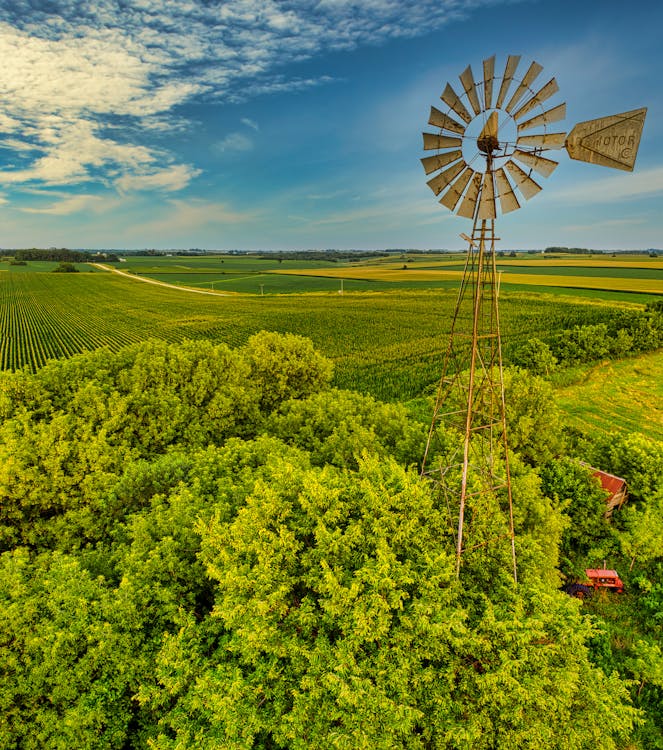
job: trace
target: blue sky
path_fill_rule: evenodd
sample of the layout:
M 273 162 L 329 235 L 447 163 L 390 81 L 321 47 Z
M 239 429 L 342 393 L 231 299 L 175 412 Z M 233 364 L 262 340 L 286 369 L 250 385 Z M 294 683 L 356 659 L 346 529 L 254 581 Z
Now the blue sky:
M 613 249 L 663 247 L 663 84 L 660 71 L 663 2 L 488 0 L 288 0 L 138 0 L 81 2 L 72 0 L 0 0 L 0 206 L 2 247 L 172 248 L 251 249 L 360 248 L 458 248 L 469 223 L 438 205 L 419 161 L 430 104 L 442 107 L 439 97 L 447 80 L 460 92 L 458 76 L 469 63 L 480 80 L 482 59 L 496 54 L 498 73 L 511 53 L 544 65 L 541 81 L 555 76 L 561 89 L 552 103 L 566 101 L 568 115 L 558 129 L 570 130 L 576 122 L 647 106 L 649 110 L 634 173 L 622 172 L 570 160 L 564 151 L 557 152 L 561 166 L 542 182 L 544 190 L 519 210 L 498 219 L 502 248 L 531 248 L 560 245 Z

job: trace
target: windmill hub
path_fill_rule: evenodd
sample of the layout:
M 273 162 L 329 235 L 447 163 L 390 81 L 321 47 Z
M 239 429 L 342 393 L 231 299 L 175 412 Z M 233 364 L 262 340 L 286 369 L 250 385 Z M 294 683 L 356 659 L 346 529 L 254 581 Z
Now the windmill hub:
M 497 112 L 493 111 L 487 120 L 477 139 L 477 146 L 480 152 L 490 155 L 495 151 L 499 149 L 498 132 L 498 117 Z
M 487 137 L 480 138 L 477 142 L 478 149 L 483 153 L 488 155 L 500 149 L 500 145 L 498 140 L 493 136 L 485 136 Z

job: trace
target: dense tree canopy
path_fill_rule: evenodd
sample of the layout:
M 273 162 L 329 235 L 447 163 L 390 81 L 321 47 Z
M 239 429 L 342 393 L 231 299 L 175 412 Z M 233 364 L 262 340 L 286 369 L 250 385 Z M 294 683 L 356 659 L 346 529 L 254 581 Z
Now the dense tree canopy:
M 0 375 L 0 746 L 8 748 L 296 748 L 603 749 L 623 748 L 644 720 L 648 740 L 660 736 L 651 709 L 661 692 L 660 651 L 649 630 L 616 657 L 609 634 L 583 613 L 579 602 L 558 591 L 560 549 L 576 568 L 603 531 L 594 517 L 601 501 L 578 466 L 556 456 L 562 445 L 560 426 L 543 429 L 552 412 L 547 384 L 516 370 L 510 377 L 513 487 L 521 585 L 515 588 L 494 552 L 476 551 L 467 569 L 478 573 L 456 580 L 453 537 L 447 508 L 415 470 L 427 430 L 400 405 L 385 405 L 367 396 L 330 389 L 331 365 L 304 339 L 261 332 L 239 350 L 204 342 L 140 344 L 114 354 L 102 351 L 52 363 L 33 375 L 23 372 Z M 648 612 L 661 617 L 663 593 L 655 572 L 663 563 L 655 538 L 638 546 L 639 531 L 661 507 L 657 486 L 643 477 L 639 502 L 609 539 L 615 550 L 631 559 Z M 616 448 L 614 465 L 629 467 Z M 634 708 L 624 676 L 633 681 Z

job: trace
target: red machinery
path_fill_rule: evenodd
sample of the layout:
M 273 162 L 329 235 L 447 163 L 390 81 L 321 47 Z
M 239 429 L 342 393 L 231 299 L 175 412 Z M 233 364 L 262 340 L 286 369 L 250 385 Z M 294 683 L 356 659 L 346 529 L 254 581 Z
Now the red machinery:
M 589 597 L 596 591 L 603 589 L 617 593 L 623 593 L 624 589 L 623 582 L 615 570 L 605 569 L 585 569 L 586 581 L 568 584 L 562 589 L 570 595 L 582 599 Z
M 585 584 L 592 587 L 595 591 L 599 589 L 606 589 L 618 593 L 623 593 L 624 589 L 623 583 L 616 571 L 607 569 L 586 569 L 585 572 L 588 580 Z

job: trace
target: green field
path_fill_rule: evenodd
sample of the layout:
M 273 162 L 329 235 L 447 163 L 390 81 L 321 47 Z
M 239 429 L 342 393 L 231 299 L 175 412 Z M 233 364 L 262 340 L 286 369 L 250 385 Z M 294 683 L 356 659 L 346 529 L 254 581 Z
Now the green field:
M 629 359 L 599 363 L 589 368 L 583 369 L 574 384 L 558 389 L 558 403 L 570 424 L 584 430 L 608 434 L 619 431 L 641 432 L 655 439 L 663 441 L 663 352 L 656 352 Z
M 376 293 L 357 292 L 286 295 L 225 295 L 205 294 L 143 282 L 113 273 L 77 274 L 36 273 L 32 274 L 0 274 L 0 366 L 4 369 L 37 368 L 50 358 L 68 357 L 76 353 L 105 346 L 116 349 L 123 345 L 153 337 L 170 341 L 205 338 L 236 345 L 245 342 L 251 334 L 262 329 L 296 333 L 311 338 L 317 347 L 336 362 L 336 384 L 372 393 L 387 400 L 412 398 L 431 388 L 438 378 L 456 295 L 455 290 L 398 290 Z M 545 337 L 553 331 L 578 323 L 593 323 L 608 320 L 614 308 L 601 303 L 534 294 L 506 293 L 501 303 L 505 354 L 531 336 Z
M 30 273 L 47 273 L 52 272 L 61 264 L 56 261 L 31 260 L 26 262 L 25 265 L 12 265 L 7 259 L 0 263 L 0 272 L 17 273 L 21 274 Z M 89 273 L 96 273 L 101 272 L 90 263 L 75 263 L 74 266 L 78 272 Z
M 2 369 L 38 368 L 50 359 L 69 357 L 79 352 L 104 347 L 113 349 L 152 337 L 170 341 L 205 338 L 235 346 L 244 343 L 252 333 L 262 329 L 296 333 L 311 338 L 317 347 L 336 362 L 335 385 L 367 392 L 386 400 L 408 400 L 433 391 L 437 382 L 458 284 L 458 257 L 409 255 L 400 258 L 368 258 L 358 262 L 344 262 L 262 259 L 253 256 L 185 257 L 134 257 L 112 267 L 122 275 L 84 264 L 79 266 L 96 273 L 52 274 L 57 262 L 30 261 L 27 266 L 0 265 L 0 365 Z M 539 285 L 546 279 L 576 279 L 581 271 L 589 287 L 599 279 L 616 284 L 659 284 L 662 261 L 645 258 L 627 261 L 604 258 L 587 267 L 588 259 L 533 260 L 527 257 L 499 259 L 505 268 L 500 299 L 505 359 L 528 337 L 544 338 L 567 327 L 608 321 L 616 306 L 638 307 L 656 295 Z M 637 381 L 634 360 L 626 360 L 617 376 L 601 376 L 617 365 L 604 365 L 592 370 L 586 383 L 562 390 L 560 403 L 574 424 L 590 423 L 597 429 L 606 429 L 612 423 L 634 428 L 642 421 L 638 405 L 647 404 L 646 412 L 654 414 L 663 393 L 650 390 L 651 398 L 629 391 L 626 384 Z M 637 382 L 663 382 L 660 369 L 655 369 Z M 515 276 L 532 279 L 533 284 L 509 283 Z M 442 281 L 439 273 L 454 275 Z M 431 277 L 417 280 L 420 273 Z

